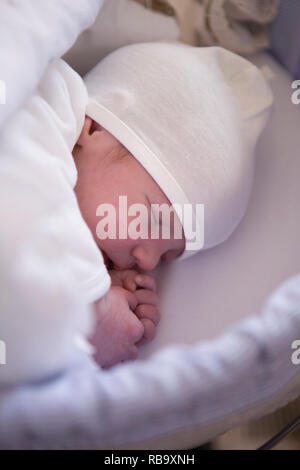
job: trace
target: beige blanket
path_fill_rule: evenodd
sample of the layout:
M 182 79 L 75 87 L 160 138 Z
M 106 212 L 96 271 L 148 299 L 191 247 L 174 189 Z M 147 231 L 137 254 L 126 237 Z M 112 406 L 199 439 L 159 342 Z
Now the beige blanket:
M 277 14 L 280 0 L 134 0 L 146 7 L 164 14 L 175 16 L 179 24 L 181 33 L 181 40 L 190 44 L 200 46 L 219 45 L 235 52 L 246 55 L 265 49 L 269 47 L 269 24 L 273 21 Z

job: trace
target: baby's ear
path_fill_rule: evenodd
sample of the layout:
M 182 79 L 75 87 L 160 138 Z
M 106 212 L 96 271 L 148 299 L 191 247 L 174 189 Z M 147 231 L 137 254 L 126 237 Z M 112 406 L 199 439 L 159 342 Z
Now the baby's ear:
M 97 123 L 94 120 L 87 116 L 85 116 L 85 119 L 83 127 L 80 135 L 77 142 L 78 145 L 83 146 L 86 141 L 89 137 L 91 135 L 96 131 L 101 131 L 103 128 Z

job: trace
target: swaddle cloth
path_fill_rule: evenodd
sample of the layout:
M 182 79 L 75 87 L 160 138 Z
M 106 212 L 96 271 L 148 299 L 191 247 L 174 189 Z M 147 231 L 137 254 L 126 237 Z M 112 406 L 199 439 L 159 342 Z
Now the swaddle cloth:
M 42 380 L 65 369 L 73 362 L 78 346 L 86 345 L 85 340 L 92 330 L 94 317 L 92 309 L 88 304 L 102 297 L 110 288 L 110 280 L 102 256 L 80 211 L 74 191 L 77 178 L 77 171 L 71 152 L 80 134 L 84 122 L 87 93 L 81 77 L 60 59 L 49 66 L 37 89 L 12 118 L 2 133 L 0 143 L 0 215 L 1 221 L 0 244 L 0 339 L 6 344 L 7 362 L 0 370 L 0 385 L 25 381 Z
M 197 224 L 203 224 L 203 219 L 196 216 L 196 204 L 204 204 L 204 249 L 210 248 L 223 242 L 230 236 L 241 220 L 245 212 L 251 190 L 255 161 L 254 153 L 257 140 L 267 122 L 273 100 L 272 92 L 259 69 L 247 60 L 220 47 L 199 48 L 176 42 L 145 43 L 126 46 L 110 54 L 85 76 L 89 98 L 86 113 L 119 140 L 143 166 L 159 185 L 173 205 L 180 220 L 187 240 L 192 240 L 197 230 Z M 193 221 L 182 216 L 184 211 L 176 210 L 176 204 L 182 208 L 185 203 L 193 206 Z M 187 245 L 181 258 L 189 257 L 199 249 L 187 249 Z

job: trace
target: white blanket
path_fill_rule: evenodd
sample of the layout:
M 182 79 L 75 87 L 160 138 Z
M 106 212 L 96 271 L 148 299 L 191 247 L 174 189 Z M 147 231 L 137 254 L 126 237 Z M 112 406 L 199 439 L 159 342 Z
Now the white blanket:
M 76 167 L 71 153 L 83 126 L 87 99 L 86 89 L 81 77 L 59 58 L 50 65 L 36 90 L 4 128 L 0 144 L 0 218 L 2 225 L 0 236 L 1 281 L 0 286 L 0 339 L 5 342 L 7 351 L 7 364 L 0 369 L 0 384 L 42 379 L 65 368 L 73 359 L 74 340 L 90 332 L 93 319 L 88 304 L 103 296 L 109 288 L 110 280 L 101 253 L 81 215 L 73 189 L 77 179 Z
M 1 0 L 0 5 L 0 80 L 5 83 L 6 95 L 5 104 L 0 104 L 0 130 L 4 123 L 23 103 L 37 85 L 49 63 L 60 56 L 69 49 L 82 31 L 90 26 L 95 19 L 104 0 L 17 0 Z

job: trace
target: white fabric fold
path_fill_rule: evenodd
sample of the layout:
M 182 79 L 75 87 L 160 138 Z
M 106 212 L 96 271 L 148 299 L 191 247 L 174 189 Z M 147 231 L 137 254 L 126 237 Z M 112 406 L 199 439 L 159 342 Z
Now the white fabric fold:
M 46 69 L 47 65 L 67 51 L 75 41 L 80 33 L 91 25 L 95 19 L 104 0 L 0 0 L 0 17 L 1 21 L 0 36 L 0 78 L 6 85 L 6 96 L 5 105 L 0 104 L 0 129 L 7 120 L 24 102 L 27 97 L 34 91 Z
M 100 252 L 81 214 L 74 191 L 77 178 L 77 171 L 71 152 L 80 134 L 84 122 L 87 97 L 86 90 L 81 77 L 60 59 L 49 66 L 37 89 L 5 127 L 0 142 L 0 215 L 2 223 L 0 237 L 1 280 L 0 287 L 0 338 L 5 342 L 7 351 L 7 364 L 0 369 L 0 384 L 40 379 L 65 368 L 72 359 L 74 352 L 74 339 L 89 334 L 93 325 L 93 318 L 89 303 L 101 298 L 110 287 L 110 280 Z

